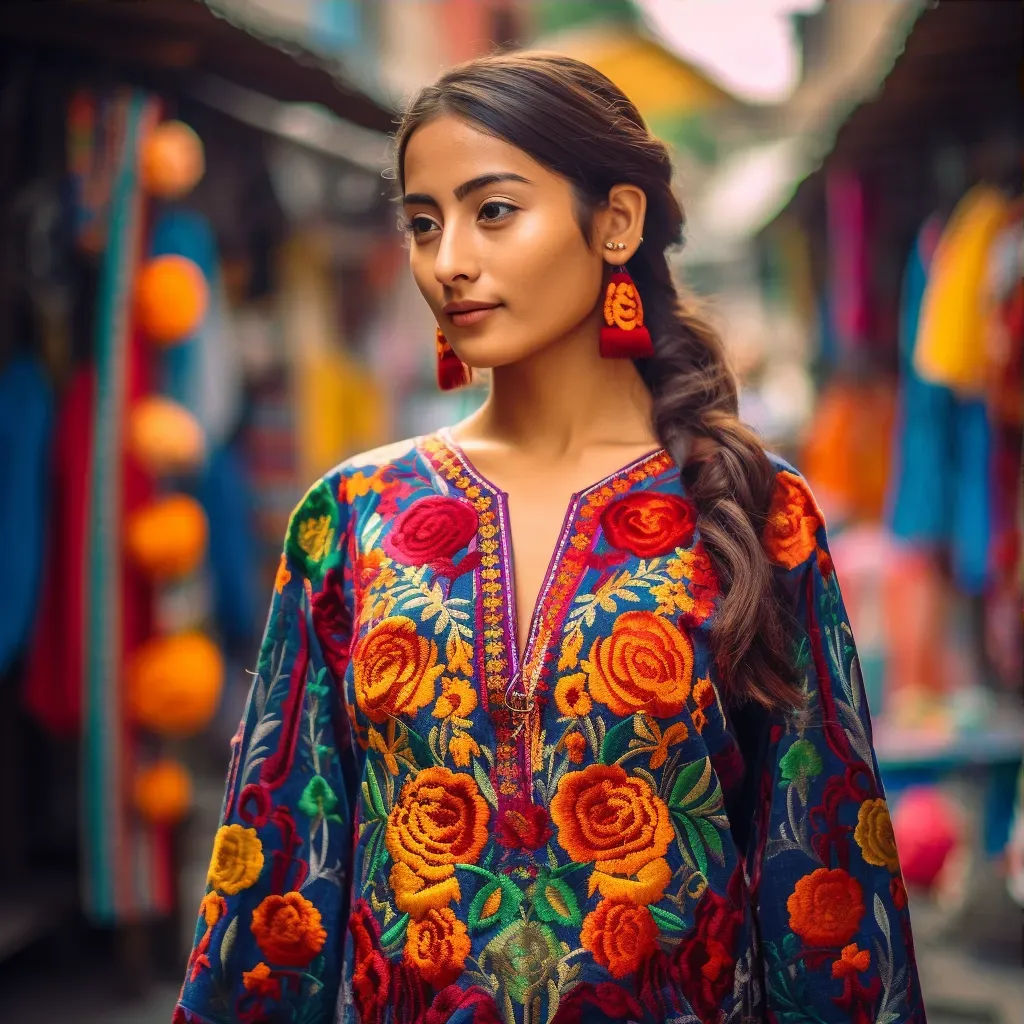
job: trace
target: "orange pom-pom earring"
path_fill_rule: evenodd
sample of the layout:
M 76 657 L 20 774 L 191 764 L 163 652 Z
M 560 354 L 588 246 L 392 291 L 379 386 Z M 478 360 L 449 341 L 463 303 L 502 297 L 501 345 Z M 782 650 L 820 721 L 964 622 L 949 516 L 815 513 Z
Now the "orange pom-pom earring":
M 468 385 L 472 379 L 470 367 L 461 361 L 451 347 L 441 329 L 437 326 L 436 335 L 437 380 L 440 389 L 446 391 L 453 390 Z

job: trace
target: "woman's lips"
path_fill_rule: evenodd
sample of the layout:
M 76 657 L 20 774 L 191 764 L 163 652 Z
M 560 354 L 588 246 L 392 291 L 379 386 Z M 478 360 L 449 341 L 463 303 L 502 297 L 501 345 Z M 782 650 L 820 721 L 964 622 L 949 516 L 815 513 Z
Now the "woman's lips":
M 473 326 L 477 324 L 501 307 L 493 306 L 494 307 L 479 308 L 463 312 L 453 312 L 448 315 L 454 325 L 461 328 Z

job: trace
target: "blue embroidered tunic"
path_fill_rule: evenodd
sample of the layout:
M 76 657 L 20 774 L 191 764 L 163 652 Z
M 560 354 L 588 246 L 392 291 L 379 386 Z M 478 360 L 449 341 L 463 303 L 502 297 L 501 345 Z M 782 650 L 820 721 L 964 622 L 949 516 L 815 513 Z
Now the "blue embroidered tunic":
M 519 662 L 507 496 L 479 474 L 446 430 L 351 459 L 312 487 L 291 518 L 248 707 L 233 745 L 223 810 L 175 1023 L 558 1024 L 598 1021 L 902 1023 L 925 1021 L 899 861 L 875 757 L 860 670 L 818 509 L 803 479 L 781 461 L 763 541 L 794 614 L 794 656 L 807 698 L 800 711 L 784 716 L 724 705 L 708 643 L 721 595 L 679 473 L 666 450 L 653 452 L 572 497 Z

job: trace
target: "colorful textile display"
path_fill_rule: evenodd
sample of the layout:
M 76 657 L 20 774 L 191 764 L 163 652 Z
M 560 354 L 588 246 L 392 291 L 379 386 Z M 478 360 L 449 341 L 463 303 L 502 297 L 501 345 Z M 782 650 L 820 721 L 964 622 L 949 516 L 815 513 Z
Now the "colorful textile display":
M 97 923 L 119 924 L 170 911 L 172 890 L 168 836 L 143 821 L 133 807 L 131 789 L 140 740 L 125 711 L 124 674 L 126 661 L 151 630 L 151 592 L 144 577 L 125 556 L 123 545 L 125 519 L 151 497 L 151 482 L 126 451 L 127 409 L 147 391 L 147 347 L 133 326 L 135 283 L 144 226 L 144 197 L 138 181 L 139 146 L 159 114 L 159 104 L 138 90 L 122 90 L 100 103 L 83 101 L 71 110 L 103 110 L 102 124 L 93 124 L 100 136 L 117 144 L 104 151 L 114 164 L 99 176 L 111 181 L 97 301 L 93 364 L 80 372 L 65 395 L 58 431 L 55 487 L 63 497 L 56 503 L 44 598 L 26 681 L 26 704 L 41 721 L 57 732 L 81 731 L 82 890 L 85 913 Z
M 442 431 L 347 462 L 312 487 L 290 520 L 250 699 L 233 746 L 221 819 L 175 1022 L 185 1024 L 235 1020 L 372 1021 L 536 1021 L 718 1019 L 924 1020 L 905 891 L 874 751 L 866 698 L 820 512 L 803 478 L 780 460 L 763 540 L 803 638 L 799 668 L 810 702 L 800 716 L 750 714 L 751 744 L 736 740 L 740 711 L 724 703 L 708 642 L 720 591 L 677 468 L 666 450 L 651 452 L 575 495 L 519 655 L 507 495 L 478 472 L 448 432 Z

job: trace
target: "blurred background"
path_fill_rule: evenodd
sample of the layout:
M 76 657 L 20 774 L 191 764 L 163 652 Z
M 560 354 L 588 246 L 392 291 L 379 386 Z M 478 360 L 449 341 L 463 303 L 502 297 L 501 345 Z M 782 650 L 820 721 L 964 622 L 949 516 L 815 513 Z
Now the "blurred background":
M 590 61 L 622 87 L 674 152 L 690 227 L 676 272 L 722 327 L 743 383 L 743 416 L 807 474 L 824 508 L 859 647 L 912 908 L 930 1021 L 1020 1024 L 1024 1010 L 1021 958 L 1024 846 L 1018 791 L 1024 731 L 1021 702 L 1022 144 L 1022 9 L 1019 0 L 8 0 L 0 8 L 0 813 L 0 1019 L 6 1024 L 169 1022 L 204 883 L 228 750 L 248 686 L 287 516 L 309 482 L 349 454 L 459 419 L 483 398 L 479 387 L 443 395 L 434 384 L 433 323 L 409 276 L 392 198 L 389 135 L 408 96 L 454 62 L 499 47 L 540 46 Z

